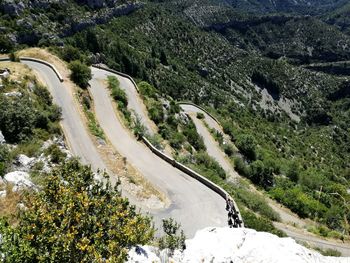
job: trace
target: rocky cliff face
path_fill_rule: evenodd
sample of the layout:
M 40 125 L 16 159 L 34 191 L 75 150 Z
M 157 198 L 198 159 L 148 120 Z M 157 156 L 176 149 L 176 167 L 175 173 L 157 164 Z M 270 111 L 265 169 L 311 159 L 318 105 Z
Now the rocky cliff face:
M 32 0 L 34 1 L 24 0 L 17 1 L 11 0 L 4 0 L 0 2 L 0 31 L 6 40 L 15 44 L 23 44 L 36 45 L 42 43 L 46 43 L 59 44 L 61 38 L 95 25 L 106 23 L 114 17 L 128 14 L 141 7 L 142 3 L 135 1 L 111 0 Z M 6 25 L 9 19 L 14 21 L 9 29 Z
M 186 249 L 182 252 L 176 250 L 171 259 L 165 257 L 164 252 L 159 252 L 154 248 L 146 246 L 131 249 L 129 253 L 129 258 L 128 262 L 176 262 L 180 263 L 201 262 L 208 262 L 219 263 L 227 262 L 244 263 L 248 262 L 252 263 L 256 262 L 293 263 L 305 263 L 309 262 L 328 263 L 350 263 L 350 258 L 346 258 L 326 257 L 314 251 L 308 249 L 298 244 L 292 238 L 280 238 L 274 235 L 249 229 L 215 228 L 207 228 L 197 232 L 194 238 L 186 241 Z

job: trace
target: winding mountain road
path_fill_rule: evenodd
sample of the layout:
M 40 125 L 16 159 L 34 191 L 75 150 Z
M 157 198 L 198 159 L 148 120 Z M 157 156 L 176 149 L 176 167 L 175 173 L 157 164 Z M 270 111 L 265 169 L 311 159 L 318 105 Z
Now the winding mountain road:
M 154 210 L 141 208 L 155 217 L 156 226 L 160 226 L 161 218 L 172 217 L 181 223 L 187 236 L 192 237 L 197 230 L 209 226 L 226 226 L 226 213 L 222 198 L 197 181 L 173 167 L 153 154 L 145 145 L 136 141 L 129 131 L 125 128 L 115 114 L 114 104 L 105 85 L 105 76 L 114 74 L 98 69 L 93 69 L 93 77 L 90 90 L 94 100 L 97 119 L 114 147 L 135 167 L 153 184 L 167 194 L 171 201 L 170 206 L 165 209 Z M 88 164 L 96 171 L 98 169 L 107 170 L 106 166 L 102 160 L 84 125 L 79 110 L 79 106 L 74 100 L 72 91 L 59 81 L 52 69 L 40 63 L 29 61 L 21 61 L 37 72 L 46 84 L 54 99 L 54 102 L 62 108 L 62 126 L 69 147 L 73 154 L 80 157 L 83 163 Z M 138 114 L 145 125 L 151 132 L 155 130 L 145 114 L 145 109 L 130 80 L 115 74 L 119 79 L 122 88 L 126 91 L 129 101 L 129 106 Z M 350 256 L 350 247 L 346 244 L 324 240 L 320 238 L 296 231 L 291 228 L 287 229 L 283 226 L 286 233 L 297 240 L 306 241 L 319 247 L 336 249 L 342 252 L 344 256 Z M 211 141 L 206 142 L 208 149 L 218 145 L 207 130 L 198 127 L 198 123 L 195 122 L 199 132 L 207 138 L 211 137 Z M 211 153 L 217 156 L 219 163 L 228 161 L 224 155 L 215 150 Z M 209 127 L 220 129 L 216 122 L 206 116 Z M 185 106 L 184 111 L 195 113 L 195 109 Z
M 52 69 L 45 65 L 37 62 L 21 60 L 23 64 L 25 64 L 38 73 L 47 86 L 50 92 L 53 97 L 54 103 L 61 107 L 62 111 L 62 126 L 65 137 L 71 152 L 76 156 L 80 157 L 82 163 L 90 165 L 94 171 L 101 170 L 107 170 L 107 169 L 91 139 L 84 125 L 80 115 L 78 106 L 74 101 L 72 91 L 65 86 L 58 78 Z
M 150 129 L 151 129 L 145 109 L 141 109 L 143 104 L 140 100 L 138 95 L 129 89 L 136 91 L 134 86 L 130 80 L 124 77 L 95 68 L 92 68 L 93 79 L 90 82 L 90 91 L 93 98 L 97 120 L 108 138 L 117 151 L 122 155 L 152 183 L 156 187 L 164 192 L 170 198 L 171 202 L 170 206 L 166 209 L 156 211 L 147 209 L 145 210 L 155 216 L 155 223 L 159 225 L 162 218 L 172 217 L 182 224 L 183 229 L 188 236 L 193 236 L 197 230 L 207 226 L 223 226 L 227 224 L 226 219 L 225 203 L 222 198 L 199 182 L 185 174 L 160 158 L 153 154 L 143 143 L 136 141 L 134 136 L 123 125 L 116 115 L 115 110 L 116 103 L 111 100 L 110 92 L 107 88 L 105 82 L 108 75 L 112 75 L 118 78 L 120 82 L 120 87 L 125 90 L 128 98 L 128 107 L 139 115 L 143 123 Z M 137 109 L 132 107 L 138 103 Z
M 173 217 L 176 221 L 180 222 L 185 233 L 189 237 L 193 237 L 197 230 L 210 226 L 227 226 L 227 217 L 224 200 L 214 192 L 199 182 L 180 171 L 156 156 L 143 144 L 137 141 L 117 117 L 115 113 L 115 103 L 111 100 L 110 93 L 104 84 L 107 75 L 114 75 L 101 70 L 95 69 L 93 73 L 90 90 L 93 97 L 97 118 L 106 135 L 116 149 L 121 154 L 153 184 L 167 195 L 171 202 L 167 208 L 154 210 L 141 206 L 142 211 L 150 213 L 154 218 L 156 226 L 160 227 L 162 218 Z M 39 74 L 40 78 L 44 81 L 53 97 L 55 103 L 62 108 L 62 126 L 69 147 L 74 155 L 80 157 L 82 162 L 90 165 L 95 170 L 107 170 L 106 166 L 101 158 L 84 125 L 78 104 L 74 99 L 72 90 L 60 82 L 53 70 L 46 65 L 31 61 L 21 61 Z M 144 115 L 143 105 L 133 93 L 134 86 L 125 78 L 116 75 L 120 81 L 121 85 L 126 91 L 132 109 L 136 112 L 149 130 L 153 129 L 152 124 L 148 122 L 148 117 Z
M 217 141 L 213 137 L 206 126 L 204 125 L 203 121 L 197 118 L 196 115 L 197 113 L 201 113 L 204 115 L 204 119 L 206 123 L 210 129 L 214 129 L 224 134 L 219 124 L 210 116 L 205 112 L 197 107 L 193 105 L 187 104 L 181 104 L 180 102 L 180 107 L 190 116 L 196 127 L 198 133 L 203 137 L 204 143 L 207 149 L 207 153 L 216 160 L 232 179 L 239 178 L 238 173 L 234 170 L 232 165 L 225 154 L 220 147 Z
M 306 227 L 308 223 L 277 203 L 273 200 L 266 198 L 266 200 L 274 211 L 279 214 L 283 223 L 274 222 L 275 227 L 285 232 L 289 236 L 298 241 L 308 243 L 312 246 L 315 246 L 324 249 L 332 249 L 337 250 L 342 253 L 343 256 L 350 256 L 350 244 L 332 240 L 332 241 L 321 238 L 306 231 L 305 230 L 290 226 L 288 224 L 294 224 L 300 227 Z M 233 176 L 234 179 L 240 176 L 235 171 L 217 142 L 216 142 L 203 121 L 196 117 L 197 113 L 201 113 L 205 116 L 204 120 L 210 129 L 214 129 L 222 133 L 223 133 L 222 127 L 218 124 L 214 118 L 201 109 L 194 105 L 183 103 L 185 104 L 180 104 L 181 108 L 190 116 L 194 123 L 198 132 L 203 138 L 205 144 L 209 155 L 218 161 L 219 164 L 226 170 L 229 175 Z M 255 188 L 251 187 L 253 191 L 259 194 Z

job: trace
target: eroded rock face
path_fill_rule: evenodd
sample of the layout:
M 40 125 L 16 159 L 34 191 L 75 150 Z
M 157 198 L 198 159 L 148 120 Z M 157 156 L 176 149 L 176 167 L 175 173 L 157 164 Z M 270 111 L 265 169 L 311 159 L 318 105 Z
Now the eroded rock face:
M 0 9 L 5 13 L 11 16 L 18 16 L 22 13 L 25 8 L 25 6 L 23 2 L 22 1 L 18 2 L 13 0 L 4 0 L 0 5 Z
M 116 0 L 74 0 L 78 3 L 81 4 L 85 4 L 89 6 L 90 8 L 94 9 L 98 9 L 106 7 L 113 7 L 118 4 L 118 1 Z
M 226 262 L 244 263 L 248 262 L 253 263 L 263 262 L 286 263 L 312 263 L 316 262 L 321 263 L 342 263 L 349 262 L 350 258 L 346 258 L 326 257 L 314 251 L 308 249 L 298 244 L 292 238 L 280 238 L 269 233 L 262 232 L 258 232 L 254 230 L 241 228 L 235 229 L 226 227 L 220 228 L 213 227 L 198 231 L 193 239 L 186 241 L 186 249 L 182 252 L 176 250 L 171 259 L 164 258 L 164 254 L 153 247 L 145 246 L 130 249 L 128 262 L 176 262 L 180 263 L 203 262 L 223 263 Z
M 36 188 L 35 184 L 30 180 L 30 177 L 28 173 L 20 171 L 16 171 L 8 173 L 7 173 L 2 180 L 3 183 L 10 183 L 14 185 L 13 189 L 11 190 L 16 191 L 23 189 L 32 188 Z
M 31 158 L 23 154 L 19 154 L 16 159 L 14 163 L 14 166 L 15 170 L 19 171 L 28 172 L 31 168 L 35 162 L 35 158 Z
M 3 135 L 0 129 L 0 144 L 2 144 L 6 143 L 5 137 Z

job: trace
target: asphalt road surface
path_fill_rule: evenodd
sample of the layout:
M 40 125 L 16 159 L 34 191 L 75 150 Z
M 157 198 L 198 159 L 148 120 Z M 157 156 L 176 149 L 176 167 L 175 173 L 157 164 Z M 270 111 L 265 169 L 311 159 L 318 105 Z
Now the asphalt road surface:
M 47 86 L 53 98 L 54 103 L 61 107 L 62 111 L 62 122 L 61 122 L 65 137 L 69 147 L 73 155 L 80 157 L 83 164 L 89 164 L 95 172 L 97 169 L 106 170 L 106 167 L 96 149 L 83 123 L 80 115 L 78 106 L 73 100 L 73 93 L 64 84 L 60 82 L 53 70 L 47 66 L 36 62 L 28 61 L 23 61 L 21 62 L 27 65 L 38 73 Z
M 214 128 L 218 131 L 222 132 L 222 128 L 220 126 L 215 120 L 202 110 L 192 105 L 180 104 L 181 108 L 191 117 L 195 124 L 198 132 L 203 138 L 209 155 L 218 161 L 221 166 L 231 175 L 238 176 L 236 172 L 232 171 L 232 165 L 229 163 L 219 145 L 214 139 L 206 126 L 196 116 L 197 113 L 202 113 L 205 117 L 205 121 L 210 128 Z M 326 240 L 306 232 L 305 230 L 295 228 L 283 223 L 274 222 L 275 227 L 285 232 L 289 236 L 300 242 L 306 242 L 313 246 L 319 247 L 323 249 L 335 249 L 342 253 L 343 256 L 350 256 L 350 244 L 340 242 Z M 282 221 L 286 223 L 294 223 L 301 227 L 305 227 L 307 223 L 302 220 L 297 216 L 283 208 L 273 200 L 267 198 L 267 201 L 272 208 L 276 212 L 280 215 Z
M 208 126 L 217 130 L 221 132 L 221 127 L 206 113 L 200 109 L 194 106 L 185 104 L 180 104 L 180 107 L 190 116 L 196 127 L 197 131 L 203 138 L 205 146 L 206 146 L 208 155 L 214 158 L 226 172 L 231 178 L 235 178 L 239 177 L 239 176 L 226 156 L 226 155 L 222 150 L 211 134 L 208 129 L 204 124 L 202 120 L 198 119 L 196 116 L 197 113 L 201 113 L 204 114 L 205 119 L 204 119 Z
M 172 202 L 168 208 L 159 210 L 145 210 L 152 214 L 155 218 L 156 224 L 159 225 L 162 218 L 172 217 L 182 224 L 182 226 L 187 236 L 193 236 L 198 229 L 210 226 L 223 226 L 227 225 L 227 214 L 225 210 L 225 201 L 217 194 L 199 182 L 174 167 L 155 155 L 142 143 L 137 141 L 130 131 L 124 127 L 115 113 L 116 103 L 110 98 L 110 92 L 107 88 L 104 81 L 107 75 L 114 75 L 120 79 L 120 86 L 125 90 L 128 97 L 128 108 L 135 110 L 142 119 L 142 121 L 150 126 L 148 118 L 143 105 L 133 85 L 130 80 L 102 70 L 92 68 L 93 77 L 90 83 L 90 91 L 93 98 L 97 120 L 108 138 L 117 151 L 123 156 L 127 158 L 128 162 L 141 172 L 152 184 L 166 194 Z M 134 105 L 139 106 L 133 109 Z

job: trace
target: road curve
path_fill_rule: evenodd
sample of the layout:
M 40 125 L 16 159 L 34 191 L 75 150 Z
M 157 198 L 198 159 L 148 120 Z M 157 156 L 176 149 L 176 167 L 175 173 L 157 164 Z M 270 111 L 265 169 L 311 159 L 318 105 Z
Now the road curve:
M 171 204 L 168 208 L 160 210 L 154 210 L 144 209 L 155 217 L 156 225 L 159 226 L 162 218 L 172 217 L 182 224 L 182 227 L 188 237 L 192 237 L 197 230 L 210 226 L 223 226 L 227 225 L 227 214 L 225 210 L 225 201 L 217 194 L 196 180 L 187 175 L 155 155 L 142 143 L 137 141 L 133 135 L 122 124 L 115 113 L 115 104 L 110 97 L 110 93 L 105 84 L 105 80 L 108 75 L 116 76 L 120 81 L 121 88 L 125 90 L 129 101 L 128 107 L 136 111 L 141 116 L 143 123 L 148 123 L 148 118 L 144 109 L 138 112 L 137 108 L 132 108 L 134 104 L 130 102 L 134 100 L 138 101 L 138 97 L 130 89 L 136 91 L 131 81 L 126 78 L 120 76 L 97 68 L 92 68 L 93 79 L 90 82 L 90 91 L 94 102 L 96 117 L 101 127 L 112 144 L 120 154 L 126 157 L 128 161 L 137 169 L 156 187 L 164 192 L 171 199 Z
M 141 122 L 146 128 L 149 134 L 154 134 L 157 128 L 153 122 L 149 119 L 146 108 L 137 91 L 134 87 L 134 84 L 127 78 L 123 76 L 109 72 L 105 70 L 93 67 L 91 68 L 93 75 L 93 79 L 98 79 L 102 81 L 106 81 L 108 76 L 114 76 L 118 78 L 120 85 L 120 87 L 124 89 L 128 99 L 128 109 L 132 111 L 139 117 Z
M 229 168 L 227 167 L 228 161 L 224 153 L 201 120 L 195 117 L 197 113 L 202 113 L 205 117 L 205 121 L 211 129 L 213 128 L 220 132 L 223 132 L 221 126 L 209 115 L 201 109 L 193 105 L 179 103 L 184 112 L 190 116 L 194 123 L 198 132 L 203 138 L 209 155 L 218 161 L 221 166 L 231 175 L 233 167 L 232 167 L 231 163 Z M 275 227 L 285 232 L 289 236 L 298 241 L 305 242 L 323 249 L 335 249 L 342 253 L 343 256 L 350 256 L 350 247 L 349 243 L 346 244 L 334 241 L 328 241 L 296 228 L 278 222 L 274 222 Z M 305 227 L 306 223 L 295 215 L 289 212 L 274 201 L 268 198 L 267 199 L 268 203 L 280 216 L 284 223 L 294 223 L 301 227 Z M 252 190 L 256 192 L 257 191 L 254 187 Z M 235 171 L 235 176 L 240 176 L 236 173 Z
M 25 64 L 38 73 L 48 88 L 53 98 L 54 103 L 61 107 L 62 111 L 62 128 L 69 147 L 73 155 L 79 156 L 83 164 L 87 164 L 91 166 L 94 171 L 101 170 L 108 170 L 97 151 L 82 121 L 78 107 L 73 100 L 73 94 L 64 84 L 60 82 L 53 70 L 46 65 L 37 62 L 29 61 L 21 61 Z
M 208 129 L 204 124 L 202 120 L 198 119 L 196 116 L 197 113 L 201 113 L 205 116 L 205 121 L 209 127 L 223 133 L 221 128 L 219 124 L 210 116 L 202 110 L 192 105 L 187 104 L 183 104 L 179 103 L 180 107 L 190 116 L 196 127 L 197 131 L 203 138 L 205 146 L 206 146 L 208 155 L 214 158 L 227 173 L 231 178 L 237 178 L 239 177 L 238 173 L 234 170 L 232 165 L 226 156 L 226 155 L 221 149 L 219 145 L 215 140 L 211 134 Z
M 194 234 L 196 230 L 209 226 L 221 226 L 226 225 L 226 219 L 222 199 L 213 192 L 194 180 L 153 155 L 143 144 L 135 141 L 133 137 L 122 127 L 112 128 L 121 124 L 114 114 L 114 109 L 110 100 L 108 91 L 100 81 L 93 79 L 93 84 L 91 90 L 92 93 L 97 94 L 96 109 L 100 111 L 98 115 L 107 122 L 103 125 L 109 125 L 107 136 L 114 141 L 114 145 L 122 144 L 124 147 L 115 147 L 118 149 L 130 149 L 127 151 L 131 156 L 126 158 L 140 165 L 142 171 L 146 171 L 145 175 L 153 182 L 162 189 L 165 189 L 173 203 L 167 209 L 155 211 L 149 211 L 154 217 L 158 226 L 161 219 L 169 216 L 173 217 L 182 223 L 185 232 L 190 238 Z M 54 72 L 47 66 L 36 62 L 28 61 L 21 61 L 27 65 L 38 73 L 46 84 L 53 97 L 55 103 L 62 108 L 62 125 L 65 136 L 69 146 L 73 154 L 80 157 L 82 162 L 90 165 L 95 171 L 98 169 L 106 170 L 106 167 L 99 155 L 81 119 L 78 107 L 73 100 L 73 94 L 58 79 Z M 348 244 L 334 243 L 323 239 L 298 232 L 283 226 L 284 230 L 289 235 L 298 240 L 305 241 L 322 248 L 330 248 L 339 250 L 345 256 L 350 256 L 350 248 Z M 147 127 L 151 130 L 153 128 L 147 124 L 147 116 L 144 120 Z M 124 88 L 128 86 L 133 87 L 130 83 L 125 85 L 121 82 Z M 107 114 L 112 116 L 110 120 L 107 116 Z M 133 147 L 129 147 L 132 143 Z
M 340 241 L 337 242 L 333 241 L 326 240 L 302 231 L 291 226 L 287 226 L 283 225 L 280 223 L 275 222 L 274 225 L 278 228 L 283 228 L 283 231 L 289 236 L 296 240 L 301 242 L 305 242 L 313 246 L 316 246 L 320 248 L 325 250 L 327 249 L 331 249 L 336 250 L 342 253 L 342 256 L 349 257 L 350 257 L 350 247 L 349 243 L 343 243 Z M 349 263 L 350 263 L 350 258 L 349 259 Z

